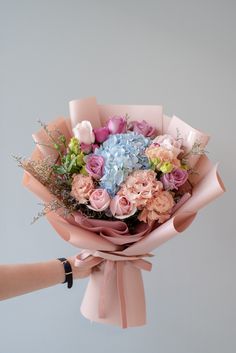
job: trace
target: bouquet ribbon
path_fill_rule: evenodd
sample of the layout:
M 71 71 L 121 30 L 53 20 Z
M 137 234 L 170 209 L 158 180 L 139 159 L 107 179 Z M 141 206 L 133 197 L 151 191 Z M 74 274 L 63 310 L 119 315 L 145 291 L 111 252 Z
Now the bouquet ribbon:
M 75 266 L 79 267 L 83 266 L 83 261 L 91 256 L 97 259 L 95 263 L 94 267 L 104 263 L 104 270 L 102 286 L 100 291 L 100 295 L 98 308 L 98 312 L 99 318 L 106 318 L 106 291 L 108 282 L 113 271 L 116 270 L 116 278 L 117 290 L 119 301 L 120 308 L 121 324 L 122 328 L 127 328 L 127 317 L 125 296 L 124 279 L 123 281 L 124 271 L 124 267 L 126 262 L 130 262 L 134 266 L 141 270 L 151 271 L 153 265 L 148 261 L 143 259 L 143 257 L 151 257 L 155 255 L 151 254 L 147 254 L 134 256 L 126 256 L 113 252 L 109 252 L 86 250 L 84 250 L 76 256 Z

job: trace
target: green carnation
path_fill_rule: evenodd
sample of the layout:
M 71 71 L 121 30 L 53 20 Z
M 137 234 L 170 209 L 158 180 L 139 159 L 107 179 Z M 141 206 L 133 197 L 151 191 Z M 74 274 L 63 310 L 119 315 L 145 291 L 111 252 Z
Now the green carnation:
M 160 169 L 160 171 L 164 173 L 165 175 L 165 173 L 169 173 L 173 170 L 173 166 L 172 163 L 168 162 L 164 162 L 159 169 Z

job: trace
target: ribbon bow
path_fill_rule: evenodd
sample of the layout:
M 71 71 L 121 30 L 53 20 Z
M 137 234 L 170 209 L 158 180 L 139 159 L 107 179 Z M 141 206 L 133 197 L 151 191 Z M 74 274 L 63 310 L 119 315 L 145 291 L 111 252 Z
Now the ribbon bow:
M 120 308 L 121 324 L 122 328 L 127 328 L 127 317 L 125 296 L 123 274 L 125 262 L 130 262 L 134 266 L 141 270 L 151 271 L 152 265 L 151 263 L 143 259 L 143 257 L 151 257 L 155 255 L 151 254 L 147 254 L 134 256 L 128 256 L 122 255 L 112 252 L 94 251 L 88 250 L 84 250 L 79 254 L 77 256 L 75 262 L 75 266 L 83 266 L 83 261 L 92 255 L 94 265 L 93 267 L 97 266 L 102 263 L 104 263 L 104 272 L 102 286 L 100 291 L 99 304 L 98 308 L 99 318 L 106 318 L 106 305 L 105 307 L 106 299 L 106 290 L 109 280 L 111 274 L 116 268 L 116 282 Z

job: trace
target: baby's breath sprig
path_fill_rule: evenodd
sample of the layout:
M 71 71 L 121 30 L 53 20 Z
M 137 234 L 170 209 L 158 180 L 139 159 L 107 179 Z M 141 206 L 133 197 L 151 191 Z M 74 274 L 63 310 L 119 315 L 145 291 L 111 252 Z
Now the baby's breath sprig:
M 28 172 L 34 177 L 41 183 L 45 186 L 47 186 L 51 183 L 52 169 L 52 161 L 50 156 L 44 159 L 40 160 L 33 160 L 24 158 L 21 156 L 12 155 L 12 156 L 17 162 L 18 166 Z
M 66 140 L 65 136 L 61 133 L 59 129 L 56 128 L 52 130 L 49 130 L 48 125 L 40 120 L 37 121 L 44 130 L 50 139 L 52 143 L 52 145 L 40 143 L 41 142 L 36 142 L 36 144 L 37 144 L 48 147 L 57 151 L 61 160 L 63 157 L 63 153 L 66 148 Z M 56 134 L 57 136 L 54 135 Z
M 180 128 L 176 128 L 176 140 L 179 141 L 181 140 L 182 142 L 184 140 L 182 136 L 181 137 L 181 133 L 179 129 Z
M 182 163 L 187 165 L 188 159 L 191 155 L 203 155 L 208 153 L 208 151 L 203 147 L 201 142 L 197 140 L 196 140 L 193 145 L 190 151 L 183 156 L 182 159 Z
M 39 203 L 39 205 L 43 206 L 43 209 L 37 213 L 37 215 L 33 217 L 33 219 L 31 222 L 31 224 L 33 224 L 37 221 L 42 217 L 43 217 L 50 212 L 60 210 L 59 216 L 60 215 L 62 215 L 64 217 L 68 216 L 72 211 L 72 210 L 66 208 L 62 202 L 61 203 L 58 199 L 54 199 L 47 203 Z

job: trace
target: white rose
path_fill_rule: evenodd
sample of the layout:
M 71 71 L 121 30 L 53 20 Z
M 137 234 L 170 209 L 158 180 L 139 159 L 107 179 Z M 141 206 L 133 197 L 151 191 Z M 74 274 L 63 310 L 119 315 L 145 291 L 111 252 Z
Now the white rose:
M 79 142 L 82 143 L 89 145 L 95 142 L 95 137 L 91 123 L 88 121 L 84 120 L 76 125 L 73 129 L 74 136 L 78 138 Z
M 174 156 L 177 157 L 180 153 L 184 151 L 181 149 L 181 145 L 182 145 L 181 141 L 174 139 L 171 135 L 165 134 L 166 135 L 161 135 L 156 137 L 153 141 L 152 143 L 157 143 L 162 147 L 174 153 Z

